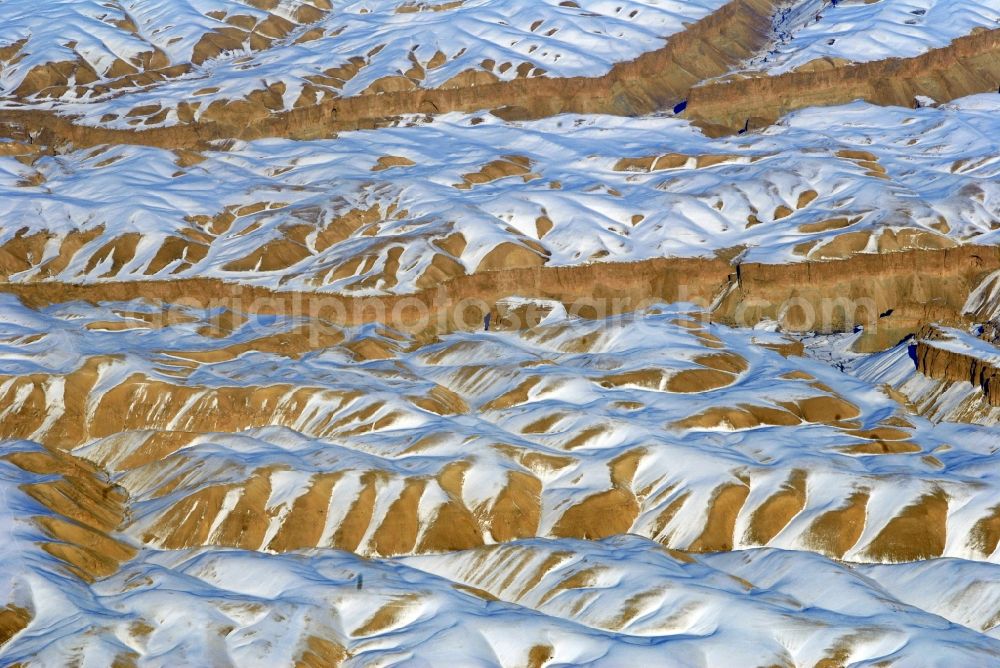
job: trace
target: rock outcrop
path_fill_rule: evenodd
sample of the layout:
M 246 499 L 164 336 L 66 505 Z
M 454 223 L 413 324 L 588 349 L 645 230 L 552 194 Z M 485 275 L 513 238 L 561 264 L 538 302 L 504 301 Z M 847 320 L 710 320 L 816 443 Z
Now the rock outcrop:
M 859 325 L 866 327 L 866 334 L 858 343 L 859 349 L 871 351 L 888 348 L 928 323 L 957 324 L 971 322 L 963 312 L 967 297 L 995 267 L 1000 267 L 1000 249 L 993 246 L 967 246 L 940 250 L 913 250 L 880 254 L 861 253 L 842 260 L 777 265 L 763 264 L 740 264 L 732 277 L 730 289 L 713 312 L 720 321 L 752 325 L 764 319 L 776 320 L 788 331 L 848 331 Z
M 840 332 L 863 326 L 867 328 L 858 348 L 867 351 L 886 349 L 931 322 L 955 325 L 974 322 L 963 311 L 968 296 L 988 274 L 1000 268 L 1000 247 L 968 245 L 956 248 L 856 254 L 844 259 L 787 264 L 731 263 L 721 258 L 660 258 L 634 263 L 606 263 L 561 267 L 544 266 L 490 271 L 456 277 L 414 294 L 368 297 L 276 290 L 209 279 L 113 282 L 86 285 L 51 282 L 0 284 L 0 292 L 8 292 L 35 306 L 78 300 L 93 302 L 138 299 L 203 307 L 224 307 L 255 314 L 308 313 L 345 326 L 382 321 L 424 336 L 480 328 L 485 316 L 510 296 L 561 302 L 571 314 L 593 319 L 632 312 L 658 302 L 691 301 L 711 310 L 713 320 L 737 326 L 752 326 L 771 319 L 790 332 Z
M 928 377 L 945 381 L 966 382 L 981 389 L 985 399 L 991 407 L 1000 407 L 1000 349 L 987 342 L 956 330 L 944 329 L 930 325 L 919 330 L 912 348 L 918 371 Z
M 1000 21 L 995 0 L 828 2 L 824 0 L 211 0 L 0 0 L 0 216 L 0 664 L 21 666 L 280 665 L 714 666 L 991 665 L 1000 662 L 1000 98 Z

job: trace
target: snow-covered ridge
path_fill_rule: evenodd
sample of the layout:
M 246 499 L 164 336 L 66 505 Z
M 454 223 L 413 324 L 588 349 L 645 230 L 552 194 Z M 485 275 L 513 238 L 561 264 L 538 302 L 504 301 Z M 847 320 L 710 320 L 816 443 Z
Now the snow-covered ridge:
M 901 400 L 908 403 L 916 411 L 930 419 L 967 422 L 985 425 L 995 425 L 1000 423 L 1000 408 L 989 405 L 981 387 L 970 382 L 970 377 L 954 380 L 943 376 L 936 378 L 920 373 L 914 359 L 915 353 L 913 341 L 906 341 L 888 350 L 856 361 L 851 371 L 866 381 L 887 386 L 898 392 Z
M 861 569 L 808 554 L 768 550 L 690 557 L 668 553 L 655 544 L 632 536 L 597 542 L 529 540 L 501 548 L 411 560 L 365 560 L 345 552 L 326 550 L 277 556 L 234 550 L 146 551 L 114 576 L 75 590 L 56 604 L 46 599 L 43 582 L 24 587 L 51 624 L 37 623 L 0 650 L 0 658 L 30 665 L 109 665 L 116 660 L 147 666 L 231 663 L 242 666 L 290 665 L 297 662 L 354 667 L 407 663 L 500 666 L 578 665 L 617 666 L 649 661 L 659 666 L 690 666 L 693 659 L 716 665 L 766 664 L 784 660 L 807 666 L 826 660 L 861 662 L 895 661 L 923 665 L 986 665 L 1000 658 L 1000 642 L 995 638 L 996 566 L 949 560 Z M 974 608 L 961 608 L 936 595 L 941 572 L 958 590 L 981 592 Z M 476 567 L 484 562 L 494 567 L 485 572 Z
M 231 151 L 198 154 L 132 146 L 103 147 L 56 156 L 0 157 L 0 244 L 10 254 L 2 269 L 13 281 L 87 281 L 214 277 L 275 287 L 352 292 L 410 292 L 459 275 L 500 268 L 632 261 L 661 256 L 708 256 L 721 249 L 746 246 L 745 260 L 776 263 L 842 257 L 855 253 L 994 242 L 1000 210 L 999 96 L 982 94 L 936 109 L 880 108 L 860 103 L 829 109 L 801 111 L 762 135 L 710 140 L 679 118 L 562 117 L 511 125 L 491 116 L 447 115 L 429 124 L 344 134 L 334 140 L 307 142 L 264 140 L 235 146 Z
M 134 62 L 153 49 L 161 50 L 173 64 L 197 60 L 196 48 L 204 35 L 218 28 L 244 25 L 233 17 L 247 17 L 251 26 L 274 15 L 291 23 L 302 5 L 319 7 L 321 18 L 292 29 L 291 38 L 308 32 L 310 39 L 281 39 L 276 44 L 280 57 L 244 60 L 260 76 L 297 77 L 292 62 L 316 67 L 312 73 L 380 52 L 374 68 L 346 87 L 343 94 L 357 94 L 383 76 L 403 74 L 415 64 L 433 62 L 425 84 L 434 88 L 486 59 L 496 62 L 496 75 L 503 80 L 526 75 L 510 67 L 528 63 L 534 68 L 544 68 L 550 76 L 599 76 L 617 62 L 633 59 L 644 52 L 661 47 L 665 39 L 723 4 L 722 0 L 626 0 L 616 3 L 588 0 L 578 2 L 471 0 L 438 3 L 407 0 L 339 0 L 333 3 L 297 1 L 278 3 L 269 12 L 236 0 L 175 0 L 150 3 L 126 0 L 110 3 L 74 0 L 49 3 L 42 11 L 26 0 L 6 0 L 2 9 L 5 25 L 4 43 L 26 42 L 17 53 L 25 56 L 6 69 L 2 81 L 6 91 L 14 90 L 29 69 L 45 62 L 62 62 L 79 56 L 101 74 L 106 74 L 115 59 Z M 230 53 L 213 65 L 257 50 L 249 46 L 243 54 Z
M 780 10 L 775 22 L 776 42 L 769 52 L 751 60 L 748 71 L 763 71 L 772 76 L 791 71 L 828 67 L 849 62 L 867 62 L 885 59 L 914 57 L 933 49 L 944 47 L 955 39 L 981 30 L 1000 29 L 1000 5 L 994 0 L 879 0 L 874 2 L 862 0 L 802 0 Z
M 929 346 L 975 359 L 986 365 L 1000 369 L 1000 349 L 991 342 L 983 339 L 968 332 L 951 327 L 935 326 L 920 337 L 922 342 Z
M 355 1 L 301 0 L 257 6 L 234 0 L 54 2 L 40 12 L 28 0 L 8 0 L 1 9 L 10 34 L 0 45 L 0 90 L 6 106 L 53 110 L 79 118 L 85 125 L 134 130 L 245 115 L 253 118 L 348 97 L 427 89 L 465 88 L 488 83 L 540 77 L 599 77 L 613 66 L 662 48 L 666 40 L 727 4 L 722 0 L 651 0 L 556 2 L 473 0 L 435 3 L 406 0 Z M 776 73 L 917 55 L 946 46 L 956 38 L 999 26 L 998 8 L 988 0 L 884 0 L 880 2 L 801 0 L 779 7 L 774 18 L 775 44 L 739 71 Z M 715 52 L 744 37 L 729 35 L 699 51 Z
M 712 663 L 789 660 L 811 664 L 824 659 L 989 664 L 1000 655 L 997 626 L 997 565 L 946 558 L 908 564 L 865 566 L 835 562 L 810 553 L 766 549 L 703 555 L 679 554 L 638 536 L 618 536 L 599 541 L 526 539 L 478 549 L 402 559 L 365 559 L 340 550 L 318 549 L 277 555 L 233 549 L 135 550 L 96 531 L 117 496 L 79 460 L 25 441 L 0 443 L 0 551 L 3 555 L 0 662 L 29 666 L 130 664 L 149 666 L 233 663 L 242 666 L 304 664 L 364 666 L 416 661 L 513 667 L 554 661 L 614 666 L 641 660 L 682 667 L 693 657 Z M 86 582 L 67 560 L 92 565 L 107 557 L 112 546 L 122 564 Z
M 144 545 L 177 548 L 210 544 L 280 552 L 318 546 L 381 555 L 460 549 L 533 536 L 597 538 L 630 531 L 672 547 L 702 552 L 761 545 L 812 550 L 859 561 L 894 561 L 943 555 L 994 561 L 1000 556 L 992 523 L 998 482 L 989 429 L 929 422 L 911 415 L 879 389 L 813 360 L 780 355 L 782 336 L 709 325 L 685 307 L 667 307 L 608 321 L 555 320 L 530 330 L 454 333 L 428 345 L 383 328 L 329 329 L 311 339 L 309 322 L 295 319 L 251 319 L 190 309 L 160 310 L 138 302 L 97 307 L 71 304 L 34 311 L 4 299 L 0 394 L 5 436 L 32 438 L 71 449 L 106 468 L 131 497 L 125 533 Z
M 40 13 L 32 0 L 7 0 L 0 8 L 5 30 L 0 55 L 0 92 L 69 113 L 94 115 L 92 121 L 129 127 L 178 123 L 179 105 L 197 108 L 196 117 L 214 102 L 246 99 L 254 93 L 273 96 L 267 107 L 278 110 L 313 104 L 325 99 L 400 90 L 463 86 L 528 77 L 601 76 L 615 64 L 663 47 L 666 39 L 725 4 L 723 0 L 644 0 L 559 2 L 555 0 L 467 0 L 437 3 L 390 0 L 276 3 L 270 12 L 236 0 L 120 1 L 109 4 L 94 1 L 49 3 Z
M 852 347 L 862 333 L 805 337 L 806 354 L 836 366 L 866 382 L 883 387 L 911 411 L 935 421 L 964 422 L 990 426 L 1000 423 L 1000 409 L 990 395 L 990 379 L 994 374 L 997 346 L 982 338 L 982 325 L 972 326 L 977 335 L 952 328 L 935 325 L 922 327 L 917 334 L 884 351 L 866 355 L 853 352 Z
M 569 666 L 1000 666 L 1000 347 L 1000 148 L 997 0 L 0 0 L 0 666 L 282 666 L 550 668 Z M 777 41 L 763 58 L 771 10 Z

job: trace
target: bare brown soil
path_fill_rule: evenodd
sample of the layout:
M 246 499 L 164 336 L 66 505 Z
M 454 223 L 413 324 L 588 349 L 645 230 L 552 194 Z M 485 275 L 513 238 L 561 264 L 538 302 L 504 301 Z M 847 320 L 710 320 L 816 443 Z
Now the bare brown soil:
M 944 551 L 947 527 L 948 498 L 943 492 L 937 491 L 926 495 L 904 509 L 889 522 L 868 546 L 866 553 L 869 557 L 882 562 L 896 562 L 928 559 L 941 556 Z
M 18 451 L 6 455 L 7 460 L 25 471 L 52 477 L 22 486 L 23 491 L 55 514 L 35 517 L 34 521 L 50 540 L 40 544 L 43 549 L 65 563 L 68 571 L 86 581 L 92 581 L 116 572 L 120 564 L 135 555 L 135 549 L 118 539 L 113 533 L 125 520 L 128 497 L 124 489 L 107 481 L 106 474 L 91 463 L 65 452 L 53 449 L 39 452 Z M 6 616 L 0 613 L 0 638 L 3 632 L 2 625 L 23 618 L 8 609 Z
M 603 113 L 638 116 L 687 100 L 689 115 L 711 135 L 729 134 L 749 123 L 751 129 L 766 127 L 788 112 L 805 107 L 840 104 L 859 99 L 882 105 L 912 106 L 915 97 L 922 94 L 943 103 L 970 94 L 996 90 L 1000 82 L 1000 30 L 985 30 L 957 39 L 949 45 L 915 57 L 843 65 L 835 63 L 774 76 L 720 77 L 765 45 L 776 0 L 734 0 L 668 40 L 664 47 L 615 66 L 604 76 L 563 78 L 535 77 L 486 84 L 471 76 L 466 85 L 448 88 L 377 91 L 355 97 L 337 98 L 279 113 L 268 107 L 268 94 L 225 104 L 225 113 L 173 126 L 129 131 L 80 124 L 52 112 L 27 109 L 0 111 L 0 135 L 21 139 L 25 128 L 37 129 L 39 142 L 52 145 L 70 143 L 82 147 L 104 144 L 144 144 L 176 149 L 202 147 L 212 140 L 274 137 L 312 139 L 331 136 L 340 131 L 371 128 L 397 123 L 403 114 L 489 110 L 505 119 L 533 119 L 564 113 Z

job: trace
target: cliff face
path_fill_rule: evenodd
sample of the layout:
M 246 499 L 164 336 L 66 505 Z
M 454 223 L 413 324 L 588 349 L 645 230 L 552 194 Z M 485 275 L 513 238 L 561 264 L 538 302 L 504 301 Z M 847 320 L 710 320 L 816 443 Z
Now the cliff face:
M 688 99 L 689 114 L 711 135 L 735 133 L 748 121 L 751 129 L 768 126 L 785 114 L 804 107 L 841 104 L 861 99 L 877 104 L 912 107 L 916 96 L 921 95 L 942 102 L 977 93 L 996 91 L 1000 85 L 1000 30 L 988 30 L 957 39 L 949 45 L 913 58 L 896 58 L 857 64 L 834 66 L 829 69 L 706 83 L 693 88 Z
M 392 326 L 405 329 L 415 326 L 431 334 L 481 327 L 482 318 L 504 298 L 518 296 L 558 301 L 576 316 L 595 318 L 630 312 L 657 302 L 693 301 L 707 306 L 724 287 L 733 268 L 724 259 L 659 259 L 627 264 L 605 263 L 563 267 L 534 267 L 482 272 L 458 277 L 413 294 L 358 297 L 310 292 L 276 291 L 249 285 L 238 285 L 211 279 L 112 282 L 84 285 L 49 282 L 0 284 L 0 291 L 12 293 L 33 306 L 79 300 L 95 303 L 107 300 L 143 299 L 174 304 L 229 306 L 258 313 L 286 313 L 299 312 L 316 314 L 343 325 L 391 321 Z
M 981 389 L 986 400 L 990 406 L 1000 407 L 1000 348 L 996 348 L 996 357 L 991 357 L 986 353 L 990 352 L 983 342 L 963 333 L 952 330 L 945 330 L 932 326 L 928 326 L 921 329 L 912 348 L 919 372 L 931 378 L 957 382 L 967 382 Z M 972 340 L 973 345 L 963 352 L 954 346 L 941 345 L 943 342 L 960 341 L 966 337 Z
M 607 74 L 597 77 L 539 77 L 484 84 L 382 92 L 334 99 L 277 112 L 265 94 L 214 104 L 212 112 L 199 116 L 182 101 L 178 107 L 179 125 L 139 130 L 119 130 L 79 124 L 71 118 L 40 110 L 0 110 L 0 136 L 22 136 L 31 127 L 45 144 L 69 142 L 81 147 L 107 143 L 132 143 L 189 149 L 219 138 L 251 139 L 278 136 L 297 139 L 324 138 L 338 131 L 371 128 L 394 124 L 403 114 L 490 110 L 507 119 L 540 118 L 562 113 L 642 114 L 669 107 L 686 98 L 688 114 L 712 136 L 736 132 L 748 121 L 750 129 L 768 126 L 786 113 L 805 107 L 834 105 L 861 99 L 884 105 L 912 106 L 918 94 L 943 102 L 971 94 L 996 90 L 1000 83 L 1000 30 L 983 30 L 913 58 L 898 58 L 848 65 L 832 63 L 828 69 L 713 81 L 765 46 L 777 0 L 734 0 L 671 38 L 663 48 L 614 66 Z
M 955 324 L 967 322 L 963 311 L 967 297 L 993 269 L 1000 266 L 1000 249 L 992 246 L 965 246 L 952 249 L 920 250 L 875 254 L 858 254 L 843 260 L 778 265 L 753 263 L 740 265 L 733 277 L 730 291 L 714 310 L 714 316 L 725 322 L 751 325 L 763 319 L 778 320 L 787 331 L 847 331 L 858 325 L 866 326 L 866 333 L 858 343 L 859 350 L 869 351 L 887 348 L 929 322 Z
M 200 152 L 136 146 L 106 146 L 62 152 L 55 160 L 38 144 L 7 142 L 0 147 L 0 191 L 0 280 L 86 282 L 214 277 L 282 289 L 346 293 L 413 292 L 462 274 L 549 265 L 573 265 L 729 253 L 744 247 L 743 261 L 777 264 L 981 242 L 1000 224 L 999 173 L 990 141 L 967 141 L 969 133 L 1000 134 L 1000 121 L 987 110 L 993 95 L 977 96 L 951 109 L 912 111 L 861 104 L 805 111 L 772 131 L 736 140 L 707 138 L 691 125 L 672 118 L 565 117 L 509 124 L 495 117 L 451 114 L 413 127 L 349 133 L 309 143 L 282 140 L 241 143 Z
M 910 109 L 910 97 L 939 99 L 992 88 L 1000 75 L 999 0 L 0 0 L 0 665 L 992 665 L 1000 658 L 1000 94 Z M 747 136 L 719 136 L 809 106 Z M 162 43 L 141 62 L 105 62 Z
M 778 321 L 787 332 L 848 331 L 860 324 L 867 329 L 857 347 L 867 351 L 887 348 L 931 322 L 959 325 L 972 321 L 962 312 L 968 295 L 990 273 L 1000 268 L 1000 248 L 991 246 L 963 246 L 958 248 L 855 255 L 846 259 L 778 265 L 756 263 L 732 264 L 722 258 L 659 258 L 635 263 L 605 263 L 563 267 L 544 266 L 483 272 L 457 277 L 413 294 L 360 297 L 292 291 L 278 291 L 210 279 L 114 282 L 80 285 L 49 282 L 0 284 L 0 288 L 35 306 L 78 300 L 94 302 L 113 300 L 144 299 L 205 307 L 224 306 L 262 313 L 312 312 L 340 324 L 383 322 L 431 335 L 480 327 L 483 317 L 507 297 L 538 298 L 562 303 L 570 313 L 591 319 L 636 311 L 655 303 L 677 301 L 692 302 L 710 310 L 713 321 L 749 327 L 767 319 Z

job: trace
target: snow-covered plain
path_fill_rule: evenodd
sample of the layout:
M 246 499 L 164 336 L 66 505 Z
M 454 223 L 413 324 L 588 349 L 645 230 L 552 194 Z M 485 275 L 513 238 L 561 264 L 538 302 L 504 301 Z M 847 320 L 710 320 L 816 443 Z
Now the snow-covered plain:
M 960 243 L 995 243 L 1000 207 L 1000 95 L 978 95 L 936 109 L 879 108 L 863 103 L 797 112 L 778 125 L 749 137 L 708 139 L 686 121 L 673 118 L 560 117 L 511 125 L 491 116 L 445 115 L 428 124 L 344 134 L 334 140 L 301 142 L 267 139 L 193 157 L 144 146 L 103 147 L 33 160 L 0 157 L 0 243 L 39 233 L 37 250 L 11 273 L 14 282 L 47 278 L 83 282 L 211 276 L 274 287 L 354 292 L 410 292 L 435 282 L 425 274 L 434 264 L 453 276 L 493 267 L 619 262 L 666 256 L 709 256 L 721 249 L 746 246 L 745 260 L 779 263 L 916 247 L 940 248 Z

